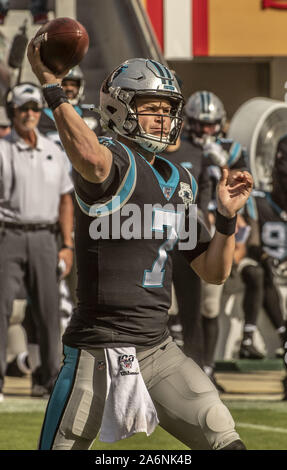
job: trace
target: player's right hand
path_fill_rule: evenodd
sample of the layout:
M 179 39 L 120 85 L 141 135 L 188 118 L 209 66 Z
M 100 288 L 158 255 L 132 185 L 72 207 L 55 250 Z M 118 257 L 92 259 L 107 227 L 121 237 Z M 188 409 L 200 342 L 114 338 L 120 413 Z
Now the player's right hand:
M 42 62 L 40 54 L 40 44 L 34 44 L 34 39 L 32 39 L 28 45 L 27 54 L 28 59 L 30 63 L 32 69 L 34 73 L 38 79 L 41 85 L 52 83 L 54 84 L 57 83 L 61 84 L 62 78 L 66 75 L 68 71 L 65 71 L 61 76 L 57 76 Z

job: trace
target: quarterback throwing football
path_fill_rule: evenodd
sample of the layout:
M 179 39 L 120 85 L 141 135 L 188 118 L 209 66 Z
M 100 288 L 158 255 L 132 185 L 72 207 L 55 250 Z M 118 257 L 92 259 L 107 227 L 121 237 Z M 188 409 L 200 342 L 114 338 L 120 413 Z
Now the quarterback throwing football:
M 53 113 L 62 143 L 73 166 L 75 192 L 77 204 L 76 211 L 75 244 L 78 275 L 78 304 L 63 338 L 64 362 L 48 404 L 41 434 L 39 449 L 89 449 L 99 432 L 103 440 L 111 442 L 139 431 L 151 432 L 157 423 L 192 449 L 245 449 L 230 413 L 220 399 L 217 390 L 203 371 L 177 347 L 170 337 L 167 325 L 171 294 L 171 251 L 180 238 L 178 227 L 189 223 L 189 207 L 196 199 L 196 183 L 189 171 L 158 156 L 168 145 L 175 143 L 181 129 L 183 98 L 177 80 L 167 67 L 153 60 L 143 59 L 128 60 L 115 69 L 103 82 L 100 94 L 100 107 L 102 119 L 115 134 L 115 138 L 97 138 L 68 102 L 60 84 L 62 78 L 56 76 L 41 62 L 39 48 L 30 42 L 28 56 L 32 69 L 42 85 L 45 98 Z M 218 210 L 215 236 L 211 239 L 201 220 L 191 224 L 198 241 L 191 249 L 182 249 L 191 266 L 201 278 L 210 283 L 221 284 L 229 277 L 233 259 L 236 215 L 246 202 L 252 189 L 252 176 L 247 172 L 230 172 L 224 168 L 217 189 Z M 136 231 L 128 218 L 129 210 L 134 207 L 140 229 Z M 101 237 L 91 228 L 95 222 L 101 225 Z M 151 206 L 152 210 L 148 223 L 145 215 Z M 129 222 L 132 236 L 124 229 Z

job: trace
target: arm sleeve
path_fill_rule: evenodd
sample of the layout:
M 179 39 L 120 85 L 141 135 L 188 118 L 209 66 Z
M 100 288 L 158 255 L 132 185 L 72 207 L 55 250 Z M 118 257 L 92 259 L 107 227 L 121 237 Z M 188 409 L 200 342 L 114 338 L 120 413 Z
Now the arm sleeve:
M 88 204 L 101 203 L 105 203 L 117 190 L 125 176 L 128 170 L 129 164 L 127 153 L 117 142 L 111 139 L 105 139 L 100 142 L 103 143 L 107 146 L 112 153 L 113 159 L 110 172 L 106 179 L 101 183 L 93 183 L 88 181 L 84 178 L 73 168 L 72 174 L 75 190 L 75 191 L 80 198 Z

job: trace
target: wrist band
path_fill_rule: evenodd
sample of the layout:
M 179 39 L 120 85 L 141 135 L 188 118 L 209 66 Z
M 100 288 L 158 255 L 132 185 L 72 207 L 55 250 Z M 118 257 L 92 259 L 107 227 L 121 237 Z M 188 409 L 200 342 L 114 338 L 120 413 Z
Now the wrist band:
M 51 86 L 43 86 L 43 94 L 48 106 L 52 111 L 56 109 L 60 104 L 69 102 L 64 91 L 60 85 L 58 84 L 46 84 Z
M 73 251 L 74 251 L 74 246 L 66 245 L 68 244 L 63 244 L 62 247 L 62 249 L 69 249 Z
M 61 87 L 61 86 L 58 82 L 56 83 L 47 83 L 42 85 L 42 89 L 45 90 L 43 89 L 50 88 Z
M 231 235 L 235 233 L 236 223 L 237 219 L 237 215 L 236 215 L 232 218 L 228 218 L 219 213 L 217 209 L 216 212 L 216 218 L 215 227 L 218 232 L 225 235 Z

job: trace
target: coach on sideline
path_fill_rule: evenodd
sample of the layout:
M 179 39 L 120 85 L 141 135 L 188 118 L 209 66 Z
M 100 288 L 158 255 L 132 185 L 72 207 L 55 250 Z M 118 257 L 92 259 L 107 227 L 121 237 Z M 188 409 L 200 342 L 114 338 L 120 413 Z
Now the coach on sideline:
M 66 276 L 70 270 L 73 260 L 73 205 L 70 193 L 73 188 L 65 155 L 51 140 L 40 134 L 37 128 L 43 104 L 41 89 L 30 83 L 22 83 L 9 90 L 6 96 L 7 113 L 12 123 L 12 133 L 0 141 L 0 399 L 4 400 L 2 391 L 5 374 L 6 364 L 7 330 L 14 300 L 25 282 L 40 348 L 41 365 L 32 373 L 32 396 L 42 396 L 49 394 L 59 369 L 60 357 L 60 334 L 57 268 L 59 259 L 63 259 L 66 265 Z M 56 237 L 59 227 L 62 234 L 63 245 L 58 253 Z

